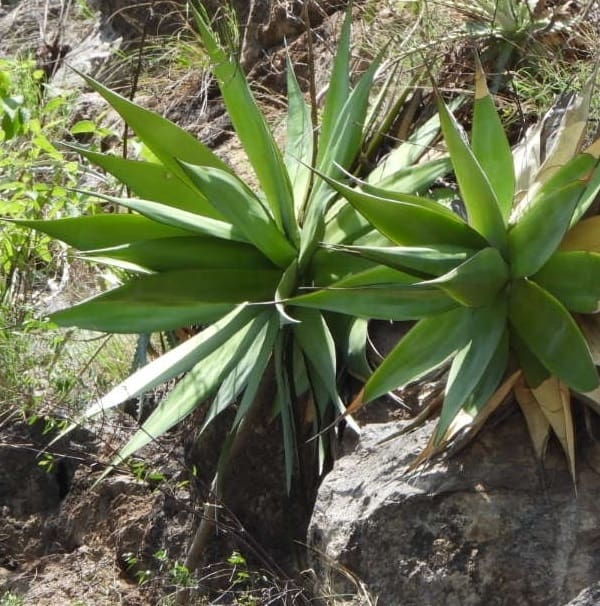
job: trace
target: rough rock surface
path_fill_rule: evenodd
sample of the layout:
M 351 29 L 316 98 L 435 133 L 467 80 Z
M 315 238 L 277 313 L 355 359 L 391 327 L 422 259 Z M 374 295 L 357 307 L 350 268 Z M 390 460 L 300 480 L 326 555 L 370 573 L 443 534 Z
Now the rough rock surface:
M 572 600 L 568 602 L 565 606 L 597 606 L 600 602 L 600 582 L 583 590 Z
M 407 436 L 382 444 L 377 444 L 400 427 L 398 422 L 366 425 L 357 448 L 338 461 L 321 486 L 309 532 L 309 543 L 356 574 L 383 605 L 406 606 L 561 606 L 598 580 L 600 573 L 600 480 L 597 447 L 582 440 L 580 444 L 577 496 L 560 451 L 552 443 L 543 471 L 535 461 L 521 414 L 514 410 L 505 421 L 484 429 L 479 439 L 452 459 L 436 462 L 416 473 L 406 474 L 406 467 L 423 448 L 433 427 L 431 423 Z M 334 594 L 352 590 L 340 574 L 329 580 Z M 315 563 L 322 580 L 331 575 L 319 557 Z

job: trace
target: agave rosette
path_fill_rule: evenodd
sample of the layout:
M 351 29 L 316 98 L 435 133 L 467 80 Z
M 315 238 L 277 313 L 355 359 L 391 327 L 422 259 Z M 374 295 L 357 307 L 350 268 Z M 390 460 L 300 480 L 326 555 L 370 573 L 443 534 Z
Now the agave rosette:
M 289 484 L 295 464 L 297 433 L 318 436 L 312 443 L 321 467 L 327 452 L 327 436 L 321 431 L 346 409 L 336 387 L 342 365 L 364 379 L 370 373 L 365 354 L 367 317 L 398 317 L 395 300 L 374 299 L 367 314 L 336 314 L 325 309 L 291 306 L 286 302 L 306 286 L 327 286 L 342 278 L 356 285 L 378 283 L 403 285 L 420 279 L 368 259 L 335 250 L 332 245 L 380 242 L 382 235 L 328 184 L 353 168 L 374 122 L 369 119 L 369 97 L 378 63 L 377 59 L 353 87 L 350 80 L 350 10 L 343 25 L 317 137 L 310 113 L 290 65 L 288 71 L 287 143 L 284 154 L 279 150 L 241 70 L 209 25 L 205 14 L 197 14 L 198 27 L 230 118 L 261 189 L 256 193 L 207 147 L 165 119 L 130 102 L 91 79 L 85 80 L 117 110 L 156 160 L 151 162 L 132 160 L 77 148 L 89 161 L 117 177 L 137 197 L 125 199 L 99 195 L 132 213 L 103 214 L 50 221 L 19 221 L 23 225 L 44 232 L 80 250 L 82 257 L 128 269 L 135 275 L 119 287 L 52 315 L 55 323 L 108 332 L 147 333 L 196 324 L 204 326 L 202 331 L 141 369 L 85 411 L 85 419 L 119 405 L 173 377 L 186 374 L 120 452 L 114 463 L 127 457 L 186 417 L 200 404 L 212 397 L 204 421 L 204 427 L 233 402 L 238 405 L 230 436 L 235 438 L 256 402 L 265 373 L 274 372 L 276 387 L 275 410 L 282 422 Z M 372 184 L 418 192 L 451 169 L 448 158 L 424 162 L 408 169 L 440 129 L 434 118 L 367 178 Z M 298 429 L 295 424 L 308 418 L 313 427 Z M 441 309 L 436 300 L 417 303 Z M 315 168 L 325 179 L 314 176 Z
M 391 246 L 335 246 L 340 250 L 406 273 L 406 283 L 358 285 L 353 276 L 295 299 L 295 304 L 347 313 L 368 314 L 380 300 L 396 308 L 393 319 L 418 320 L 370 377 L 354 406 L 358 406 L 421 377 L 451 360 L 439 422 L 425 456 L 442 447 L 466 425 L 477 425 L 514 388 L 528 424 L 537 453 L 541 456 L 551 428 L 559 437 L 574 471 L 574 444 L 569 392 L 590 393 L 598 388 L 598 376 L 590 345 L 577 323 L 577 315 L 597 312 L 600 298 L 600 217 L 579 220 L 600 191 L 600 140 L 583 152 L 564 157 L 564 146 L 545 161 L 526 191 L 517 191 L 513 156 L 480 66 L 477 68 L 471 143 L 443 101 L 439 101 L 442 129 L 467 217 L 466 221 L 440 207 L 431 199 L 369 187 L 357 190 L 329 179 L 329 183 L 395 245 Z M 581 133 L 572 127 L 563 139 L 578 140 Z M 422 277 L 416 284 L 410 276 L 416 272 Z

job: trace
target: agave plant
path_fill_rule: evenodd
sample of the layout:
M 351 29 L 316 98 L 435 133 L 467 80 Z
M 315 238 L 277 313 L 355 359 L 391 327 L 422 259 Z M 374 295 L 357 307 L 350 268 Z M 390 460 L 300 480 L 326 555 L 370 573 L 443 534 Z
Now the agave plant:
M 537 455 L 542 455 L 551 427 L 560 439 L 574 475 L 574 441 L 569 392 L 586 393 L 598 388 L 598 375 L 588 342 L 577 323 L 578 315 L 596 313 L 600 300 L 600 217 L 580 220 L 600 190 L 600 139 L 580 154 L 575 149 L 585 123 L 580 121 L 562 133 L 564 141 L 546 158 L 524 191 L 517 190 L 513 156 L 480 66 L 477 69 L 471 143 L 443 101 L 439 101 L 442 130 L 468 220 L 441 210 L 433 200 L 366 187 L 360 191 L 328 178 L 329 183 L 395 245 L 391 247 L 355 246 L 334 246 L 335 251 L 345 251 L 406 273 L 406 285 L 356 284 L 353 276 L 295 299 L 294 304 L 336 311 L 361 311 L 361 305 L 374 307 L 373 300 L 384 300 L 397 308 L 396 318 L 418 320 L 368 380 L 354 407 L 415 380 L 451 360 L 440 418 L 425 457 L 448 442 L 466 424 L 478 424 L 513 389 L 524 412 Z M 412 277 L 418 271 L 423 279 L 415 284 Z
M 120 179 L 138 198 L 118 198 L 93 194 L 132 211 L 47 221 L 19 221 L 23 225 L 40 230 L 79 249 L 83 259 L 115 265 L 134 273 L 122 286 L 54 314 L 51 319 L 58 324 L 109 332 L 146 333 L 195 324 L 205 326 L 199 333 L 129 377 L 85 412 L 86 419 L 146 392 L 167 379 L 187 373 L 115 458 L 115 463 L 127 457 L 189 415 L 198 406 L 212 397 L 204 419 L 204 427 L 233 402 L 238 404 L 228 444 L 238 435 L 255 403 L 263 377 L 273 371 L 277 388 L 275 407 L 283 428 L 288 487 L 296 459 L 296 422 L 309 418 L 321 466 L 327 451 L 326 436 L 320 431 L 345 409 L 337 387 L 338 373 L 344 364 L 363 379 L 370 373 L 364 352 L 370 305 L 345 315 L 286 304 L 305 287 L 326 286 L 344 277 L 358 284 L 407 280 L 403 273 L 322 244 L 376 244 L 383 236 L 327 183 L 355 169 L 363 145 L 375 122 L 385 87 L 372 107 L 368 102 L 379 61 L 375 60 L 353 88 L 350 81 L 350 11 L 347 12 L 317 133 L 291 66 L 288 71 L 287 145 L 284 154 L 279 150 L 238 64 L 209 25 L 205 14 L 197 13 L 198 28 L 230 118 L 261 188 L 255 192 L 207 147 L 165 119 L 134 104 L 87 77 L 87 82 L 117 110 L 153 156 L 153 162 L 136 161 L 76 148 L 85 158 Z M 372 185 L 418 192 L 451 169 L 447 157 L 412 166 L 440 129 L 435 117 L 366 178 Z M 395 317 L 392 303 L 372 300 L 379 317 Z

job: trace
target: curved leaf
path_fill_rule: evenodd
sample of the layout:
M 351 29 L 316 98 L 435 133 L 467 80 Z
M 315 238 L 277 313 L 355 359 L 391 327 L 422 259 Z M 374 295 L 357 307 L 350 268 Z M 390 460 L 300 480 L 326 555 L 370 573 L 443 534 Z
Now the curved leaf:
M 509 299 L 509 318 L 512 326 L 532 352 L 550 372 L 561 379 L 575 390 L 584 392 L 591 391 L 598 386 L 598 376 L 586 342 L 575 322 L 563 305 L 542 288 L 533 282 L 526 280 L 518 280 L 512 286 Z

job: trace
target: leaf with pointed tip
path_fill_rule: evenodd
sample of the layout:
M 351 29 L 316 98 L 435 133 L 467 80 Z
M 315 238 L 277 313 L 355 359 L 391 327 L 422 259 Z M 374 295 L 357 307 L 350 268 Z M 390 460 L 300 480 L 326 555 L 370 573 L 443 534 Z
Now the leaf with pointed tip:
M 486 83 L 486 77 L 482 69 L 479 58 L 476 62 L 475 89 L 475 96 L 471 137 L 471 145 L 473 154 L 486 175 L 495 194 L 505 225 L 511 213 L 515 188 L 515 177 L 511 149 L 504 129 Z
M 515 397 L 525 418 L 529 434 L 534 450 L 536 457 L 540 462 L 543 459 L 550 433 L 550 424 L 547 418 L 542 411 L 539 403 L 533 394 L 532 390 L 524 382 L 516 386 L 514 390 Z
M 141 448 L 165 433 L 185 418 L 212 395 L 254 342 L 258 334 L 271 312 L 263 312 L 245 325 L 218 348 L 197 363 L 158 406 L 142 426 L 119 452 L 112 463 L 113 467 L 136 452 Z
M 262 312 L 243 303 L 221 319 L 138 370 L 131 375 L 94 404 L 86 409 L 82 418 L 90 418 L 143 394 L 166 381 L 189 370 L 204 358 L 216 350 L 230 338 Z
M 457 307 L 457 303 L 437 287 L 425 285 L 415 288 L 416 277 L 385 267 L 377 267 L 345 278 L 325 288 L 291 299 L 289 304 L 331 311 L 362 317 L 397 320 L 411 320 L 446 311 Z
M 345 102 L 341 112 L 336 118 L 332 139 L 322 156 L 318 156 L 316 174 L 323 178 L 316 181 L 307 203 L 306 214 L 302 227 L 300 257 L 301 266 L 308 262 L 313 251 L 321 237 L 324 228 L 325 216 L 328 206 L 335 197 L 331 179 L 341 178 L 345 171 L 349 170 L 359 153 L 364 136 L 363 130 L 367 111 L 369 94 L 376 71 L 380 61 L 379 56 L 371 64 Z M 326 144 L 320 138 L 319 151 Z
M 286 485 L 288 493 L 291 489 L 292 478 L 294 470 L 298 463 L 298 456 L 295 421 L 293 412 L 295 403 L 292 396 L 292 391 L 290 383 L 290 377 L 286 370 L 289 365 L 288 357 L 291 353 L 288 348 L 289 343 L 285 335 L 280 331 L 276 339 L 274 349 L 274 366 L 276 387 L 275 406 L 276 411 L 280 414 L 282 425 L 285 465 Z
M 251 376 L 259 370 L 264 370 L 264 361 L 266 356 L 270 356 L 274 345 L 275 339 L 279 331 L 279 320 L 276 314 L 272 313 L 264 318 L 264 323 L 256 335 L 254 341 L 250 344 L 237 363 L 231 370 L 227 377 L 220 383 L 216 394 L 212 401 L 204 419 L 200 433 L 204 431 L 214 419 L 218 415 L 234 402 L 247 386 Z
M 294 72 L 293 66 L 288 54 L 287 59 L 287 93 L 288 99 L 287 132 L 284 160 L 293 189 L 295 210 L 297 217 L 306 200 L 312 177 L 311 171 L 309 167 L 313 165 L 314 138 L 311 111 L 304 99 Z
M 531 279 L 559 300 L 565 307 L 571 311 L 582 313 L 595 313 L 598 309 L 600 301 L 600 253 L 581 251 L 556 252 L 541 269 Z
M 287 267 L 295 256 L 295 249 L 278 228 L 268 211 L 250 189 L 238 179 L 223 171 L 186 164 L 181 164 L 192 181 L 216 209 L 251 242 L 279 267 Z
M 350 5 L 346 11 L 334 59 L 321 121 L 317 162 L 320 164 L 327 150 L 334 143 L 333 136 L 337 121 L 350 94 L 350 45 L 352 18 Z
M 364 381 L 373 373 L 367 358 L 366 349 L 366 345 L 368 341 L 368 320 L 361 318 L 354 318 L 350 315 L 330 313 L 325 316 L 327 324 L 334 338 L 334 342 L 340 351 L 345 361 L 348 370 L 352 376 L 356 377 Z
M 556 377 L 552 376 L 539 386 L 531 390 L 533 395 L 539 404 L 541 411 L 547 419 L 560 442 L 569 463 L 569 469 L 574 483 L 576 481 L 575 462 L 575 441 L 569 389 L 565 384 Z
M 297 309 L 296 315 L 300 323 L 294 325 L 292 329 L 295 337 L 301 348 L 309 365 L 319 377 L 328 394 L 331 401 L 342 415 L 347 411 L 339 395 L 337 387 L 337 361 L 334 340 L 322 315 L 319 311 L 310 309 Z M 350 418 L 346 417 L 347 422 L 355 429 L 359 430 Z
M 184 210 L 216 219 L 224 219 L 200 192 L 191 187 L 189 181 L 182 178 L 181 173 L 175 174 L 169 169 L 159 164 L 128 159 L 113 155 L 99 153 L 77 146 L 67 146 L 114 176 L 140 198 L 168 205 Z
M 443 135 L 449 152 L 459 187 L 469 220 L 469 224 L 493 246 L 497 248 L 503 255 L 506 251 L 507 246 L 505 225 L 496 195 L 486 174 L 468 144 L 463 130 L 441 98 L 438 98 L 438 107 Z
M 40 231 L 73 247 L 83 251 L 87 251 L 117 246 L 139 241 L 159 238 L 180 237 L 190 236 L 190 232 L 181 228 L 174 227 L 163 224 L 139 215 L 111 213 L 51 220 L 25 220 L 1 219 Z
M 116 110 L 143 142 L 164 165 L 175 174 L 181 176 L 185 181 L 185 176 L 175 159 L 182 160 L 190 163 L 219 168 L 223 170 L 231 170 L 210 149 L 190 134 L 176 125 L 155 113 L 139 106 L 107 88 L 92 78 L 77 71 L 82 78 Z
M 455 356 L 450 369 L 444 400 L 440 417 L 435 433 L 435 443 L 439 444 L 457 414 L 469 400 L 480 383 L 493 357 L 504 334 L 506 326 L 506 303 L 504 299 L 499 299 L 491 305 L 472 309 L 467 333 L 468 342 Z
M 472 307 L 478 307 L 491 304 L 497 297 L 500 292 L 508 284 L 509 270 L 497 249 L 489 247 L 478 252 L 461 264 L 446 274 L 423 284 L 436 285 L 462 305 Z
M 598 375 L 585 340 L 571 315 L 559 301 L 534 282 L 519 279 L 512 284 L 509 299 L 509 317 L 511 325 L 532 352 L 550 372 L 562 380 L 575 390 L 584 392 L 594 390 L 598 385 Z
M 447 361 L 464 345 L 468 336 L 471 314 L 468 309 L 460 307 L 456 309 L 420 320 L 401 340 L 379 366 L 365 385 L 364 394 L 364 402 L 368 402 L 394 389 L 402 387 L 409 383 L 418 379 Z
M 105 262 L 120 261 L 155 272 L 161 272 L 182 269 L 275 269 L 269 260 L 250 244 L 200 236 L 162 238 L 139 241 L 114 247 L 90 250 L 79 256 L 90 260 Z
M 519 220 L 510 230 L 508 235 L 511 266 L 511 273 L 513 277 L 525 277 L 536 273 L 548 260 L 558 247 L 566 232 L 574 209 L 586 184 L 579 182 L 574 182 L 560 189 L 542 193 L 529 205 Z
M 297 243 L 299 236 L 294 210 L 293 192 L 283 158 L 263 115 L 257 105 L 243 71 L 236 60 L 229 57 L 220 44 L 217 37 L 204 17 L 197 9 L 193 8 L 199 32 L 206 50 L 212 62 L 212 72 L 217 79 L 229 117 L 257 177 L 277 226 L 282 229 L 292 242 Z M 176 156 L 191 164 L 202 165 L 203 163 Z
M 120 198 L 99 193 L 83 192 L 106 201 L 131 209 L 150 219 L 159 223 L 191 232 L 228 240 L 247 241 L 244 235 L 237 227 L 225 222 L 155 202 L 129 198 Z
M 219 319 L 240 303 L 247 301 L 269 301 L 272 297 L 281 272 L 268 270 L 182 270 L 144 276 L 132 280 L 124 285 L 64 310 L 52 314 L 51 320 L 62 326 L 75 326 L 92 330 L 122 333 L 141 333 L 172 329 L 183 326 L 211 322 Z
M 439 276 L 455 268 L 477 252 L 473 249 L 467 249 L 463 247 L 441 244 L 428 247 L 405 247 L 353 246 L 331 246 L 332 250 L 353 254 L 401 271 L 416 272 L 427 275 Z
M 373 188 L 401 192 L 420 192 L 427 189 L 431 185 L 439 178 L 443 177 L 451 171 L 450 158 L 444 157 L 403 168 L 394 171 L 389 174 L 383 179 L 377 180 L 369 178 L 367 183 L 362 183 L 361 187 L 365 192 L 370 193 Z
M 361 192 L 336 181 L 329 180 L 330 185 L 355 208 L 368 219 L 371 224 L 397 244 L 407 246 L 423 246 L 437 244 L 445 244 L 463 246 L 467 248 L 480 248 L 485 245 L 485 241 L 461 219 L 434 201 L 390 191 L 387 198 Z M 402 197 L 407 201 L 400 201 L 394 198 Z

